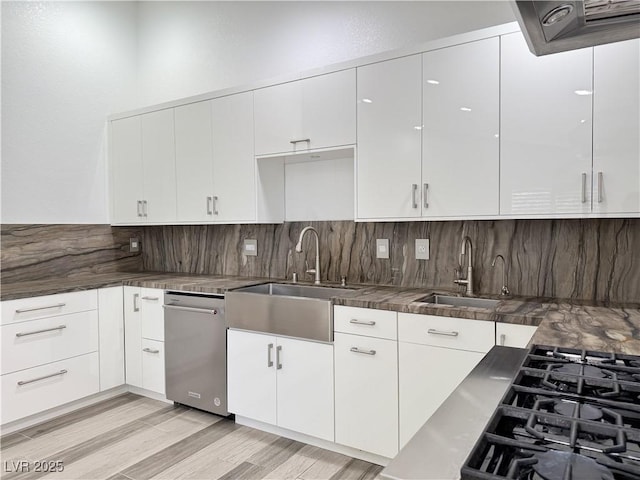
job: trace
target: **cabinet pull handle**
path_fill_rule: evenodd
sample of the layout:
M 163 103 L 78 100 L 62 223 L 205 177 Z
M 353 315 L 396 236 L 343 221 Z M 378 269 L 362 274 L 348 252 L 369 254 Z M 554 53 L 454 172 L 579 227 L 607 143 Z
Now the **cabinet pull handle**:
M 268 356 L 267 354 L 268 360 L 267 364 L 268 368 L 269 368 L 273 366 L 272 353 L 274 345 L 275 344 L 272 343 L 268 344 Z
M 424 183 L 423 186 L 424 206 L 425 210 L 429 208 L 428 197 L 429 184 L 428 183 Z
M 282 350 L 282 346 L 277 346 L 276 349 L 276 369 L 282 369 L 282 365 L 280 357 L 280 353 Z
M 29 312 L 43 310 L 47 309 L 60 308 L 64 307 L 67 303 L 56 303 L 58 304 L 44 306 L 40 307 L 34 307 L 28 308 L 16 309 L 15 312 L 19 314 Z
M 351 324 L 362 325 L 373 326 L 377 323 L 374 321 L 366 321 L 354 319 L 351 319 L 350 322 Z
M 503 346 L 505 345 L 506 338 L 506 334 L 501 334 L 500 337 L 500 345 Z
M 588 202 L 587 201 L 586 194 L 586 189 L 587 175 L 586 173 L 582 173 L 582 198 L 581 202 L 584 203 Z
M 17 337 L 22 337 L 37 334 L 42 333 L 59 330 L 63 330 L 63 329 L 67 328 L 66 325 L 58 325 L 60 326 L 50 328 L 37 330 L 28 332 L 19 332 L 14 335 Z
M 290 143 L 294 145 L 298 144 L 296 143 L 301 143 L 305 142 L 310 143 L 310 138 L 304 138 L 306 139 L 291 140 Z
M 138 217 L 142 217 L 143 215 L 141 211 L 142 203 L 142 201 L 138 200 L 137 203 L 137 215 Z
M 456 337 L 460 334 L 456 331 L 442 331 L 434 329 L 428 329 L 427 333 L 430 334 L 447 336 Z
M 142 298 L 143 300 L 154 301 L 158 301 L 159 299 L 159 297 L 147 296 L 143 296 Z
M 603 172 L 598 172 L 598 203 L 602 203 L 603 201 Z
M 169 309 L 198 313 L 202 313 L 212 315 L 217 315 L 218 311 L 215 309 L 207 309 L 195 307 L 188 307 L 169 304 L 163 306 L 164 309 Z
M 207 207 L 206 211 L 207 215 L 212 215 L 213 213 L 212 205 L 213 199 L 213 197 L 211 196 L 207 196 Z
M 160 352 L 158 349 L 144 348 L 143 351 L 148 353 L 157 354 Z
M 51 374 L 24 381 L 18 381 L 16 385 L 21 386 L 28 384 L 36 382 L 57 376 L 63 375 L 69 372 L 65 369 L 63 369 L 58 372 Z
M 418 187 L 418 185 L 416 184 L 412 184 L 412 208 L 416 209 L 418 208 L 418 204 L 416 200 L 416 195 Z
M 213 201 L 213 213 L 214 215 L 218 215 L 219 213 L 217 208 L 218 196 L 214 196 L 212 197 Z
M 143 215 L 141 216 L 147 217 L 148 215 L 148 210 L 147 201 L 145 200 L 142 201 L 143 207 Z
M 140 310 L 138 304 L 139 294 L 137 293 L 133 295 L 133 310 L 134 312 L 138 312 Z
M 362 350 L 357 347 L 351 347 L 350 350 L 351 352 L 361 354 L 369 355 L 373 356 L 376 355 L 376 351 L 374 350 Z

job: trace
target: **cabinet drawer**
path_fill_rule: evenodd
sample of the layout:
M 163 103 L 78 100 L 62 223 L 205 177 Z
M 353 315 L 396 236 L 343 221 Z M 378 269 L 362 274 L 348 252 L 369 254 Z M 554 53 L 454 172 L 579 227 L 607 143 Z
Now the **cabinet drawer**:
M 495 344 L 495 324 L 491 321 L 486 321 L 416 314 L 399 313 L 398 323 L 399 341 L 449 348 L 487 353 Z
M 334 331 L 338 332 L 382 338 L 391 339 L 397 339 L 397 313 L 392 311 L 343 306 L 334 306 Z
M 2 392 L 1 417 L 0 422 L 4 424 L 93 394 L 99 392 L 99 367 L 98 352 L 92 353 L 1 376 Z
M 7 324 L 48 317 L 97 309 L 97 290 L 84 291 L 20 299 L 2 302 L 2 314 L 0 320 L 1 324 Z
M 145 288 L 141 288 L 140 295 L 141 327 L 142 338 L 145 338 L 158 341 L 164 341 L 164 311 L 163 307 L 164 299 L 164 291 L 159 289 Z
M 165 395 L 165 361 L 164 342 L 160 342 L 146 339 L 143 338 L 141 343 L 142 355 L 142 388 L 156 392 Z
M 97 311 L 88 311 L 71 314 L 11 324 L 0 327 L 2 348 L 1 357 L 2 361 L 1 375 L 96 351 L 98 350 L 98 318 Z

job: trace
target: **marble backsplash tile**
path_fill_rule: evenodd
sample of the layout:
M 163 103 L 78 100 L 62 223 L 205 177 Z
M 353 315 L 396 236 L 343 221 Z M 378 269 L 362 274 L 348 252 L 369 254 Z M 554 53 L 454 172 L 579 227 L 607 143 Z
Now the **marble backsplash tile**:
M 1 235 L 0 248 L 0 276 L 3 284 L 60 277 L 71 278 L 82 275 L 123 271 L 132 272 L 142 270 L 142 257 L 140 253 L 129 253 L 129 237 L 141 237 L 141 229 L 136 227 L 114 227 L 98 224 L 57 224 L 53 225 L 21 224 L 2 224 L 0 228 Z
M 272 225 L 216 225 L 143 227 L 143 261 L 145 270 L 287 278 L 297 271 L 301 279 L 312 280 L 311 276 L 305 275 L 305 259 L 312 267 L 315 261 L 312 235 L 305 238 L 302 255 L 294 251 L 300 231 L 307 225 L 312 224 L 320 234 L 322 279 L 337 282 L 345 274 L 349 282 L 384 284 L 415 287 L 452 289 L 462 239 L 466 234 L 472 239 L 475 289 L 477 293 L 498 293 L 502 284 L 501 266 L 490 267 L 495 255 L 502 254 L 507 263 L 508 285 L 512 294 L 619 302 L 640 301 L 640 219 L 563 219 L 559 220 L 524 220 L 362 223 L 346 221 L 291 223 Z M 430 238 L 430 261 L 415 260 L 414 244 L 417 238 Z M 375 259 L 376 238 L 389 238 L 390 259 Z M 254 257 L 242 255 L 244 239 L 257 239 L 258 255 Z

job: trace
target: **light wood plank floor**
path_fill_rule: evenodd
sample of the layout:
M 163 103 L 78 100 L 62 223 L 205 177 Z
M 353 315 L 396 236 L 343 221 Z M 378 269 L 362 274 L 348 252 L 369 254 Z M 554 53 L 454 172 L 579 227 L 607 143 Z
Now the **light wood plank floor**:
M 0 454 L 2 461 L 1 479 L 8 480 L 52 479 L 59 480 L 76 479 L 91 480 L 210 479 L 233 480 L 270 479 L 331 480 L 367 480 L 376 478 L 383 467 L 247 427 L 236 425 L 233 421 L 182 406 L 174 406 L 132 394 L 125 394 L 79 410 L 33 427 L 0 438 Z M 36 462 L 61 462 L 65 470 L 56 472 L 36 471 Z

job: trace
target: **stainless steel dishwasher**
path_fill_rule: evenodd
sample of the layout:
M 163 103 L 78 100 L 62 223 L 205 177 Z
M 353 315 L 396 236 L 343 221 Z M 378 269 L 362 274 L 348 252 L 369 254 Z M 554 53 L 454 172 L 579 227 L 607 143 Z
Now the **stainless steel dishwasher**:
M 224 311 L 224 296 L 168 291 L 164 295 L 166 397 L 172 401 L 224 416 L 230 415 L 227 409 L 226 344 L 226 332 L 227 328 Z

